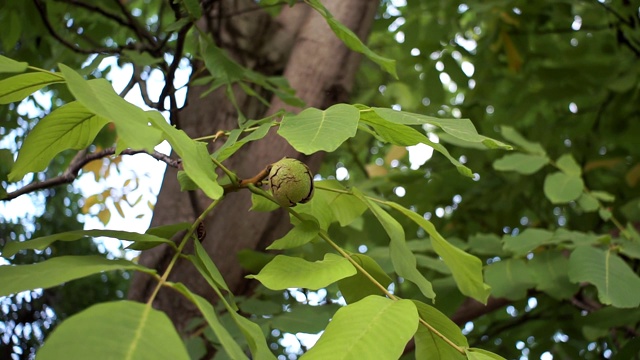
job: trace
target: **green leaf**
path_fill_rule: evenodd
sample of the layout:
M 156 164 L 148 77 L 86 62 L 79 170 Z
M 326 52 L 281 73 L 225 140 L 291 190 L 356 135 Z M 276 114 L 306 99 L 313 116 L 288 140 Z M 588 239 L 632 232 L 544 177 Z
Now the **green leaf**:
M 258 194 L 252 193 L 251 196 L 252 205 L 250 209 L 252 211 L 264 212 L 268 212 L 273 211 L 280 208 L 278 204 Z
M 556 164 L 560 170 L 562 170 L 565 174 L 580 177 L 582 174 L 582 170 L 580 166 L 576 161 L 571 154 L 565 154 L 556 160 Z
M 383 296 L 386 294 L 374 284 L 359 269 L 356 274 L 338 281 L 339 288 L 346 302 L 349 304 L 356 302 L 370 295 L 378 295 Z M 354 254 L 350 257 L 355 261 L 370 275 L 384 287 L 387 288 L 392 283 L 392 279 L 388 276 L 376 261 L 367 255 L 359 254 Z
M 137 66 L 150 66 L 156 64 L 162 63 L 163 59 L 160 57 L 155 57 L 147 52 L 141 52 L 137 50 L 130 50 L 126 49 L 122 51 L 122 54 Z
M 495 297 L 503 297 L 512 300 L 518 300 L 526 297 L 527 290 L 535 285 L 534 279 L 530 270 L 526 263 L 520 259 L 508 259 L 495 262 L 488 266 L 485 271 L 485 277 L 492 289 L 492 295 Z
M 605 202 L 611 202 L 615 201 L 615 195 L 609 193 L 604 191 L 591 191 L 590 194 L 599 200 Z
M 550 241 L 553 237 L 553 233 L 544 229 L 528 228 L 516 236 L 508 235 L 503 236 L 504 250 L 512 253 L 517 256 L 523 256 L 527 254 L 538 247 L 543 245 Z
M 396 359 L 401 356 L 405 346 L 417 330 L 419 318 L 415 305 L 410 300 L 401 300 L 395 301 L 379 296 L 372 295 L 338 310 L 317 343 L 305 354 L 300 358 L 304 360 L 321 359 Z
M 369 125 L 373 127 L 378 135 L 385 141 L 389 142 L 396 145 L 405 146 L 423 143 L 431 147 L 445 156 L 457 169 L 463 175 L 469 177 L 473 177 L 472 171 L 467 167 L 451 156 L 447 149 L 443 145 L 431 141 L 423 134 L 414 129 L 397 122 L 391 121 L 382 117 L 375 112 L 362 111 L 361 116 L 361 122 Z M 401 113 L 397 111 L 386 109 L 378 109 L 381 110 L 388 110 L 391 117 L 398 116 L 393 113 Z
M 598 291 L 598 298 L 600 302 L 606 305 L 612 305 L 619 308 L 635 308 L 640 306 L 640 279 L 629 266 L 629 265 L 610 249 L 605 251 L 589 246 L 579 246 L 572 253 L 569 260 L 569 277 L 571 281 L 575 283 L 586 282 L 595 285 Z
M 415 353 L 416 359 L 426 359 L 447 360 L 464 359 L 465 357 L 440 337 L 425 326 L 419 325 L 415 337 L 416 350 Z M 412 300 L 416 307 L 421 318 L 437 331 L 455 344 L 463 348 L 468 347 L 468 342 L 457 325 L 441 312 L 435 308 L 417 300 Z
M 123 269 L 121 270 L 138 270 L 149 273 L 155 273 L 155 271 L 134 263 L 127 260 L 108 260 L 101 256 L 59 256 L 39 263 L 27 265 L 10 265 L 0 266 L 0 296 L 4 296 L 26 290 L 42 288 L 49 288 L 69 281 L 104 271 Z
M 458 287 L 463 294 L 471 297 L 482 303 L 486 303 L 490 293 L 490 287 L 483 282 L 482 267 L 482 262 L 476 257 L 452 245 L 440 235 L 433 224 L 418 214 L 394 202 L 384 202 L 388 205 L 399 211 L 425 230 L 430 236 L 433 248 L 436 252 L 443 260 L 452 273 Z
M 339 39 L 343 41 L 346 46 L 352 50 L 361 53 L 381 67 L 385 71 L 392 75 L 394 78 L 398 79 L 396 68 L 396 61 L 394 60 L 383 57 L 370 50 L 358 37 L 355 33 L 335 19 L 331 13 L 323 6 L 319 0 L 310 0 L 306 2 L 325 18 L 329 26 Z
M 318 223 L 314 220 L 306 220 L 297 224 L 283 237 L 274 241 L 272 244 L 267 247 L 267 250 L 281 250 L 293 248 L 301 246 L 309 242 L 315 238 L 320 230 Z
M 213 199 L 217 199 L 223 195 L 224 189 L 216 182 L 217 176 L 214 165 L 210 157 L 205 143 L 192 140 L 185 132 L 174 127 L 168 124 L 164 118 L 157 112 L 151 112 L 149 118 L 157 128 L 161 129 L 164 134 L 164 138 L 171 144 L 173 150 L 181 157 L 184 170 L 189 177 L 203 190 L 206 195 Z
M 16 75 L 0 81 L 0 104 L 8 104 L 14 102 L 20 101 L 37 91 L 48 85 L 64 82 L 64 78 L 58 74 L 47 72 L 32 72 L 30 73 Z
M 515 154 L 508 154 L 497 160 L 493 164 L 493 169 L 500 171 L 513 171 L 527 175 L 533 174 L 549 163 L 549 159 L 545 156 L 530 154 L 517 153 Z
M 470 236 L 468 240 L 469 248 L 474 254 L 490 256 L 501 256 L 504 252 L 502 248 L 502 242 L 500 237 L 494 234 L 490 233 L 477 233 L 471 236 Z
M 2 256 L 8 258 L 14 255 L 21 250 L 29 249 L 44 250 L 52 243 L 56 241 L 74 241 L 79 240 L 85 237 L 101 237 L 101 236 L 114 238 L 122 240 L 144 243 L 159 244 L 167 244 L 175 248 L 175 244 L 171 241 L 157 236 L 132 232 L 109 230 L 76 230 L 37 238 L 26 241 L 12 241 L 7 243 L 3 249 Z
M 37 354 L 38 360 L 61 359 L 127 359 L 146 360 L 165 359 L 188 360 L 189 356 L 178 334 L 166 314 L 147 305 L 130 301 L 120 301 L 97 304 L 65 320 L 53 331 Z
M 570 298 L 579 290 L 579 285 L 571 283 L 568 276 L 569 266 L 569 259 L 560 252 L 548 250 L 534 254 L 533 260 L 529 260 L 528 267 L 531 272 L 536 283 L 536 289 L 543 292 L 556 299 L 561 300 Z
M 381 117 L 387 120 L 398 124 L 411 125 L 420 125 L 429 124 L 437 127 L 441 129 L 446 133 L 461 140 L 474 143 L 482 143 L 488 148 L 499 148 L 511 150 L 512 146 L 479 134 L 472 122 L 468 119 L 443 119 L 402 111 L 398 111 L 386 108 L 378 108 L 374 107 L 373 110 Z
M 358 109 L 351 105 L 343 104 L 337 104 L 323 111 L 315 108 L 308 108 L 296 115 L 286 115 L 282 121 L 278 130 L 278 134 L 283 137 L 298 151 L 308 155 L 321 151 L 331 152 L 335 150 L 344 142 L 355 135 L 357 131 L 358 121 L 360 114 Z
M 25 174 L 44 170 L 55 156 L 64 150 L 71 149 L 79 150 L 88 147 L 93 141 L 100 130 L 107 124 L 108 120 L 90 112 L 81 104 L 77 102 L 71 102 L 55 110 L 38 122 L 34 128 L 28 135 L 19 151 L 17 160 L 9 176 L 9 181 L 14 182 L 23 178 Z
M 275 357 L 267 345 L 266 339 L 260 327 L 255 323 L 231 310 L 228 309 L 230 314 L 235 323 L 239 327 L 248 343 L 252 354 L 252 358 L 256 360 L 275 360 Z
M 274 316 L 272 320 L 272 327 L 276 328 L 282 332 L 293 333 L 293 334 L 301 332 L 311 334 L 316 334 L 323 331 L 335 313 L 342 306 L 335 304 L 329 304 L 320 306 L 301 305 L 293 306 L 290 311 Z
M 294 287 L 304 288 L 315 290 L 325 287 L 339 280 L 356 274 L 356 270 L 350 262 L 346 259 L 334 254 L 327 253 L 322 261 L 309 262 L 304 259 L 282 255 L 278 255 L 271 261 L 256 275 L 248 275 L 247 278 L 259 280 L 264 286 L 272 290 L 281 290 Z
M 207 37 L 201 36 L 200 39 L 200 49 L 207 69 L 213 78 L 222 82 L 222 84 L 230 84 L 238 81 L 242 79 L 246 70 L 246 69 L 228 57 L 224 51 L 218 47 Z
M 352 192 L 365 203 L 384 228 L 390 238 L 389 253 L 396 273 L 401 276 L 417 285 L 423 295 L 431 299 L 435 298 L 435 293 L 430 282 L 418 271 L 416 258 L 407 245 L 403 228 L 394 218 L 375 203 L 369 200 L 357 189 L 353 187 Z
M 182 2 L 185 6 L 186 9 L 190 16 L 193 20 L 196 20 L 202 17 L 202 12 L 199 1 L 197 0 L 182 0 Z
M 322 181 L 315 182 L 315 188 L 324 192 L 331 193 L 333 197 L 327 197 L 327 206 L 330 208 L 334 215 L 335 220 L 339 222 L 340 226 L 346 226 L 352 223 L 355 219 L 360 217 L 367 207 L 360 199 L 351 194 L 341 193 L 336 193 L 325 189 L 335 189 L 344 191 L 346 189 L 337 180 L 324 180 Z
M 544 183 L 544 192 L 546 197 L 554 204 L 562 204 L 578 199 L 584 190 L 584 183 L 581 177 L 571 175 L 561 172 L 556 172 L 546 176 Z
M 468 348 L 470 349 L 466 349 L 466 351 L 467 359 L 472 360 L 507 360 L 501 356 L 488 351 L 483 349 L 475 348 Z
M 505 126 L 501 126 L 501 133 L 504 138 L 520 147 L 523 150 L 529 153 L 538 155 L 542 156 L 546 156 L 546 152 L 539 143 L 531 142 L 527 140 L 519 133 L 515 129 L 511 127 Z
M 189 177 L 185 171 L 179 170 L 177 174 L 177 178 L 180 185 L 180 191 L 194 191 L 199 189 L 198 185 Z
M 586 212 L 592 212 L 598 210 L 600 206 L 599 202 L 591 193 L 583 192 L 577 201 L 580 207 Z
M 205 277 L 211 279 L 215 283 L 216 287 L 226 290 L 230 294 L 232 293 L 219 270 L 215 264 L 211 259 L 206 251 L 199 241 L 194 241 L 195 256 L 196 256 L 204 267 L 203 269 L 207 272 Z
M 125 144 L 118 144 L 118 150 L 124 149 L 124 145 L 136 149 L 142 149 L 152 152 L 154 147 L 161 142 L 161 134 L 159 130 L 150 126 L 148 117 L 143 110 L 128 102 L 117 95 L 107 80 L 103 79 L 98 79 L 86 81 L 76 72 L 63 64 L 58 64 L 66 79 L 68 88 L 77 100 L 90 111 L 114 123 L 119 137 Z
M 253 130 L 251 133 L 240 140 L 235 139 L 230 136 L 222 147 L 215 152 L 212 156 L 219 161 L 223 161 L 225 160 L 236 152 L 244 145 L 250 142 L 262 139 L 266 136 L 269 130 L 272 126 L 272 122 L 270 122 L 259 125 L 257 129 Z M 242 129 L 235 129 L 238 133 L 242 132 Z
M 219 320 L 214 308 L 206 299 L 190 291 L 187 287 L 180 283 L 170 284 L 175 289 L 181 293 L 195 305 L 203 316 L 207 323 L 213 331 L 228 356 L 233 359 L 248 359 L 248 358 L 240 347 Z
M 0 55 L 0 73 L 18 73 L 26 71 L 28 67 L 28 63 L 24 62 L 19 62 L 4 56 Z

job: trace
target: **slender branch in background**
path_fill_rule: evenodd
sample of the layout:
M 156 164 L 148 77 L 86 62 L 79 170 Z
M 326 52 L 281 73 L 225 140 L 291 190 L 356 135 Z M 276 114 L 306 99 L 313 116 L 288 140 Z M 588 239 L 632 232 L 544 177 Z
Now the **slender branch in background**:
M 97 53 L 118 54 L 124 49 L 119 47 L 115 48 L 111 48 L 105 47 L 101 48 L 85 49 L 81 48 L 76 44 L 72 43 L 65 39 L 59 34 L 55 30 L 49 20 L 47 15 L 45 6 L 41 0 L 33 0 L 37 10 L 40 16 L 43 23 L 51 35 L 63 45 L 73 51 L 82 54 L 93 54 Z
M 119 0 L 112 1 L 115 3 L 127 20 L 127 26 L 135 32 L 137 36 L 142 42 L 146 42 L 150 46 L 147 50 L 155 57 L 162 57 L 162 53 L 157 47 L 157 38 L 152 34 L 143 26 L 142 27 L 137 20 L 126 7 L 124 3 L 126 3 Z
M 97 152 L 86 155 L 86 151 L 81 151 L 76 155 L 62 175 L 39 182 L 35 182 L 25 186 L 13 192 L 8 193 L 6 197 L 0 200 L 8 201 L 24 194 L 73 182 L 77 177 L 81 169 L 89 162 L 103 158 L 107 156 L 114 155 L 116 151 L 115 147 L 111 147 Z M 155 151 L 151 153 L 141 150 L 126 149 L 119 154 L 122 155 L 133 155 L 143 153 L 147 154 L 159 161 L 165 162 L 169 166 L 180 169 L 182 168 L 180 160 L 172 158 L 164 154 Z
M 139 69 L 140 68 L 134 67 L 134 71 L 133 75 L 134 77 L 135 75 L 137 84 L 139 85 L 141 96 L 145 104 L 151 108 L 160 109 L 160 105 L 157 103 L 151 100 L 148 93 L 146 81 L 141 78 L 141 75 Z
M 131 91 L 136 84 L 137 82 L 136 75 L 136 71 L 135 66 L 131 77 L 131 78 L 125 87 L 119 94 L 120 97 L 125 98 L 127 94 Z
M 175 88 L 174 84 L 175 74 L 177 70 L 183 54 L 186 37 L 187 33 L 194 24 L 190 22 L 180 29 L 178 33 L 178 37 L 176 41 L 176 48 L 172 62 L 167 71 L 165 77 L 165 85 L 159 99 L 160 106 L 164 107 L 164 99 L 168 96 L 172 96 L 175 92 Z M 178 111 L 177 106 L 174 109 L 174 104 L 171 104 L 171 112 Z
M 61 2 L 70 4 L 99 14 L 106 18 L 114 21 L 120 25 L 130 27 L 130 25 L 124 20 L 118 16 L 107 11 L 99 6 L 77 0 L 56 0 L 57 2 Z

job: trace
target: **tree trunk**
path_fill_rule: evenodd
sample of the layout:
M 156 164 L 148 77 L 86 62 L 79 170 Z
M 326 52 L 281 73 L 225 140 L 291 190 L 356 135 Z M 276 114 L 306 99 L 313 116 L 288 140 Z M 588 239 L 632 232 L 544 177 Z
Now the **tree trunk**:
M 325 108 L 335 103 L 346 101 L 354 79 L 360 56 L 348 50 L 329 28 L 324 19 L 303 3 L 285 9 L 274 20 L 261 11 L 246 12 L 242 9 L 256 7 L 251 0 L 240 6 L 231 0 L 225 9 L 224 4 L 210 15 L 210 21 L 202 25 L 211 30 L 224 29 L 213 35 L 217 42 L 244 65 L 267 74 L 284 74 L 298 95 L 308 106 Z M 203 245 L 218 267 L 233 292 L 239 295 L 247 290 L 246 279 L 236 257 L 238 251 L 244 249 L 262 250 L 276 238 L 284 234 L 290 226 L 288 217 L 282 209 L 269 213 L 247 212 L 251 205 L 248 190 L 229 194 L 205 221 L 207 235 Z M 178 126 L 193 137 L 208 135 L 237 127 L 237 114 L 222 92 L 214 92 L 201 100 L 200 96 L 207 88 L 191 88 L 187 98 L 187 105 L 179 115 Z M 287 156 L 303 159 L 314 171 L 318 169 L 322 158 L 320 153 L 304 159 L 273 131 L 264 140 L 249 144 L 224 163 L 241 177 L 252 177 L 267 165 Z M 184 221 L 191 222 L 211 201 L 199 192 L 189 193 L 180 192 L 175 169 L 167 169 L 155 209 L 152 226 L 156 226 Z M 364 39 L 368 35 L 378 5 L 378 1 L 364 0 L 345 1 L 339 0 L 322 1 L 336 18 Z M 172 319 L 179 330 L 183 329 L 189 319 L 199 314 L 183 297 L 172 291 L 163 289 L 154 301 L 154 307 L 165 311 Z M 213 301 L 213 291 L 189 262 L 179 260 L 168 280 L 183 283 L 192 290 Z M 281 108 L 296 112 L 275 97 L 268 109 L 240 92 L 236 92 L 237 103 L 248 118 L 260 118 Z M 174 253 L 168 247 L 158 247 L 141 254 L 140 264 L 162 271 Z M 157 282 L 143 273 L 136 273 L 128 295 L 132 299 L 146 302 Z M 217 20 L 221 26 L 211 26 Z

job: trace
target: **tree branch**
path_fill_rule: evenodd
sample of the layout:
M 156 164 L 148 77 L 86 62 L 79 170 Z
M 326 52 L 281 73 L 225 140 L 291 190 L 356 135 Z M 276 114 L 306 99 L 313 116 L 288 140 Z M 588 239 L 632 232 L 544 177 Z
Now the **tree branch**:
M 86 155 L 86 151 L 83 150 L 76 155 L 62 175 L 39 182 L 35 182 L 25 186 L 13 192 L 8 193 L 6 197 L 0 200 L 8 201 L 24 194 L 73 182 L 77 177 L 81 169 L 87 164 L 92 161 L 100 159 L 107 156 L 114 155 L 116 151 L 115 146 L 104 150 Z M 165 162 L 169 166 L 180 169 L 182 168 L 180 160 L 172 158 L 164 154 L 155 151 L 151 153 L 141 150 L 126 149 L 118 155 L 133 155 L 141 153 L 147 154 L 159 161 Z
M 77 45 L 65 39 L 59 34 L 56 32 L 48 18 L 46 11 L 45 5 L 39 0 L 33 0 L 36 8 L 45 26 L 51 35 L 63 45 L 73 51 L 82 54 L 108 53 L 109 54 L 119 54 L 124 49 L 120 47 L 114 48 L 102 48 L 84 49 Z

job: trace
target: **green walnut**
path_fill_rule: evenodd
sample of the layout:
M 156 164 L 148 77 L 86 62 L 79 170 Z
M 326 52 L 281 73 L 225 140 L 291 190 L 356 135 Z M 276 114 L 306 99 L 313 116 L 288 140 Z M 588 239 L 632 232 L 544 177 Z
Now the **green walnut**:
M 273 164 L 269 174 L 270 189 L 275 200 L 283 207 L 292 207 L 299 203 L 306 203 L 312 198 L 314 191 L 313 176 L 307 165 L 296 159 L 288 158 L 285 158 Z

